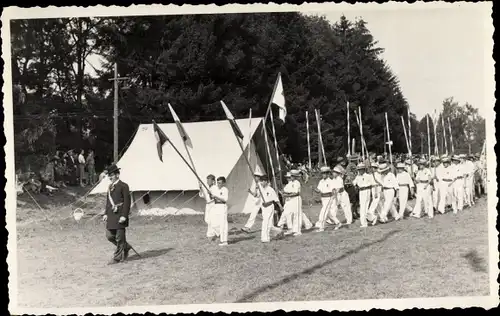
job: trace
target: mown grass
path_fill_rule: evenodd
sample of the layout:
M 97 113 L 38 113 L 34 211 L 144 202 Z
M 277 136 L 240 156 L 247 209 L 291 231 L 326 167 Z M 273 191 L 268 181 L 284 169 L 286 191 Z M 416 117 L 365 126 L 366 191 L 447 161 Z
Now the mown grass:
M 289 237 L 266 244 L 260 243 L 260 230 L 245 235 L 236 230 L 246 222 L 246 216 L 230 215 L 229 247 L 221 247 L 205 238 L 205 226 L 202 216 L 177 216 L 165 218 L 132 218 L 128 236 L 129 241 L 143 258 L 133 255 L 127 263 L 107 266 L 114 247 L 105 239 L 105 228 L 98 218 L 91 220 L 87 218 L 78 223 L 69 218 L 62 221 L 26 221 L 25 209 L 18 207 L 18 218 L 25 218 L 17 228 L 19 305 L 26 307 L 69 307 L 249 302 L 434 297 L 489 295 L 488 273 L 487 212 L 486 199 L 482 199 L 472 208 L 458 215 L 450 213 L 430 219 L 410 219 L 362 229 L 357 222 L 348 228 L 320 233 L 308 232 L 299 237 Z M 318 205 L 303 208 L 313 222 L 317 221 Z M 41 216 L 36 211 L 28 217 Z M 260 229 L 260 219 L 255 228 Z

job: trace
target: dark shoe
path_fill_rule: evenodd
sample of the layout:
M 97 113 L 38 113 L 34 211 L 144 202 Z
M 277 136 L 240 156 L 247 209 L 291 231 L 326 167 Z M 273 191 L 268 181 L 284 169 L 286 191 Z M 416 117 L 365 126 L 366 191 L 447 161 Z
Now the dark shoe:
M 111 265 L 119 263 L 120 262 L 114 259 L 111 260 L 108 262 L 108 265 Z
M 126 260 L 128 258 L 130 250 L 130 248 L 129 248 L 125 250 L 124 253 L 124 260 Z

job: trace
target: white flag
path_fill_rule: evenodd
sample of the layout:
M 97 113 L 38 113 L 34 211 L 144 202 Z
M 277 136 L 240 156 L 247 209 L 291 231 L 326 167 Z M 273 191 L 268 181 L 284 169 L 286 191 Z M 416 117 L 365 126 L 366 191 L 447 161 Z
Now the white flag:
M 282 81 L 281 79 L 281 75 L 279 74 L 278 76 L 272 101 L 272 103 L 276 104 L 279 108 L 279 117 L 284 123 L 287 112 L 285 104 L 285 99 Z

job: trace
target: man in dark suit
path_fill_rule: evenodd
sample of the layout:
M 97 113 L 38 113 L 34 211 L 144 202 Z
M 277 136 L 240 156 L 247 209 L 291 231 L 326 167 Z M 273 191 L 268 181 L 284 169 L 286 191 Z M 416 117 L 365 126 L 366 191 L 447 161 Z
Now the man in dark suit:
M 125 261 L 131 248 L 126 239 L 126 227 L 128 227 L 129 221 L 129 215 L 131 204 L 130 194 L 128 185 L 119 179 L 120 169 L 115 165 L 113 165 L 108 168 L 108 176 L 111 181 L 111 184 L 108 189 L 105 213 L 103 219 L 106 223 L 106 236 L 108 240 L 116 246 L 113 259 L 109 262 L 112 264 Z

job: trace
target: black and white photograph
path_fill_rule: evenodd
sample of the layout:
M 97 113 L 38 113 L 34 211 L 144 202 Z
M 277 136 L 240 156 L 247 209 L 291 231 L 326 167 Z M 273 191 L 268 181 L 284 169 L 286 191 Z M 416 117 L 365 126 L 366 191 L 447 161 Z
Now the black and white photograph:
M 348 310 L 475 307 L 491 308 L 499 305 L 496 155 L 492 2 L 469 3 L 419 2 L 412 4 L 392 2 L 363 4 L 334 3 L 177 6 L 171 5 L 5 8 L 2 14 L 3 103 L 6 163 L 6 217 L 8 234 L 9 310 L 11 314 L 167 313 L 327 310 Z

